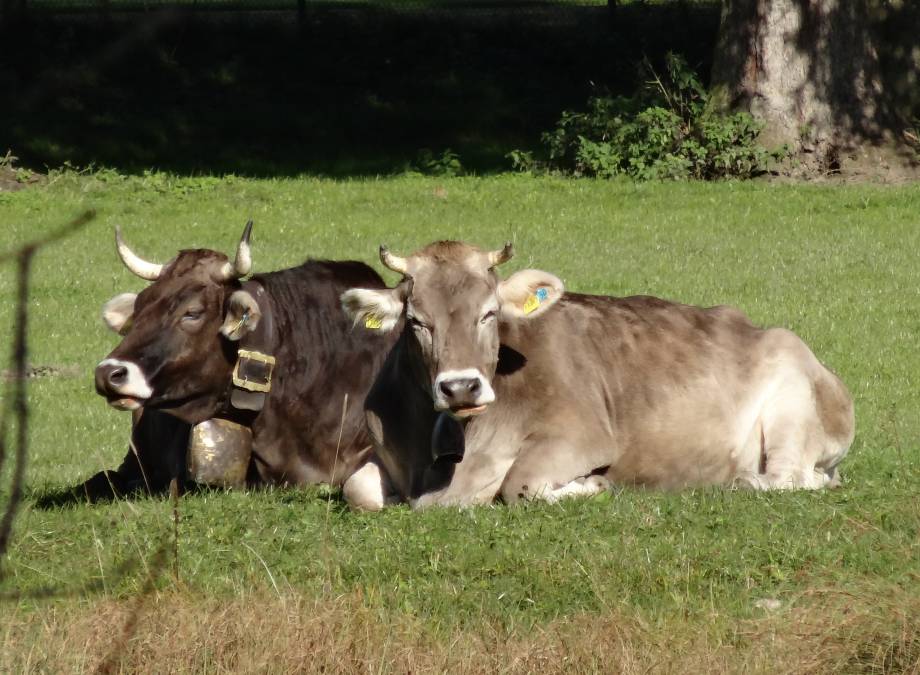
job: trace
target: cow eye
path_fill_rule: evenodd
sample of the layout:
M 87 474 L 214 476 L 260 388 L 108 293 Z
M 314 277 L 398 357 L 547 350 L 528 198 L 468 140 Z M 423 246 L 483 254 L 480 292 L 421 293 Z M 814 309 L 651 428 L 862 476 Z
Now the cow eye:
M 481 324 L 485 324 L 496 317 L 496 310 L 491 310 L 484 314 L 480 321 Z
M 199 309 L 190 309 L 186 311 L 182 318 L 183 320 L 194 321 L 200 319 L 203 314 L 203 309 Z
M 430 326 L 429 326 L 418 319 L 414 316 L 409 316 L 408 320 L 413 329 L 424 331 L 430 331 Z

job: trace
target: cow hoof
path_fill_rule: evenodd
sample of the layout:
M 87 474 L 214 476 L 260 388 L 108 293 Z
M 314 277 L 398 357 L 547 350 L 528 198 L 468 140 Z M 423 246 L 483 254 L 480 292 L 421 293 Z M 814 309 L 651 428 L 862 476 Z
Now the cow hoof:
M 612 489 L 612 485 L 611 481 L 604 477 L 599 475 L 592 475 L 584 478 L 584 485 L 586 490 L 595 494 Z

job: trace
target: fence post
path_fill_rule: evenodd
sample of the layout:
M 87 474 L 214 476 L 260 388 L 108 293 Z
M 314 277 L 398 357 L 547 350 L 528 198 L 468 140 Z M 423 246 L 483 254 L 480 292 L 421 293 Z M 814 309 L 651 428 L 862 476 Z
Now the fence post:
M 607 11 L 608 21 L 612 23 L 614 21 L 618 4 L 618 0 L 607 0 Z

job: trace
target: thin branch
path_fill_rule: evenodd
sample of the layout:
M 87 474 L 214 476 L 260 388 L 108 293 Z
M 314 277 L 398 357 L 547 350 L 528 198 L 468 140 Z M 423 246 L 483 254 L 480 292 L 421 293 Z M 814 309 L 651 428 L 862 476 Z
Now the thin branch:
M 19 255 L 16 319 L 16 328 L 13 353 L 12 409 L 16 416 L 17 425 L 15 462 L 12 479 L 11 491 L 7 506 L 0 523 L 0 561 L 6 555 L 12 524 L 22 496 L 22 486 L 26 461 L 28 421 L 28 408 L 26 397 L 27 329 L 28 309 L 29 278 L 33 256 L 36 248 L 27 246 Z M 0 439 L 0 468 L 6 455 L 5 439 Z M 5 410 L 0 427 L 5 433 L 7 426 Z M 0 580 L 4 573 L 0 568 Z
M 134 598 L 133 605 L 122 627 L 121 633 L 114 641 L 112 648 L 95 669 L 96 674 L 106 675 L 119 671 L 118 664 L 130 639 L 135 633 L 140 616 L 146 604 L 147 598 L 154 589 L 161 572 L 166 562 L 166 557 L 169 546 L 168 538 L 164 537 L 163 542 L 151 557 L 151 565 L 153 572 L 148 575 L 142 587 Z
M 102 579 L 96 579 L 68 588 L 63 588 L 51 585 L 43 586 L 27 591 L 0 591 L 0 602 L 7 601 L 38 600 L 49 599 L 84 597 L 90 594 L 106 590 Z M 110 584 L 114 587 L 137 569 L 142 556 L 135 558 L 129 558 L 116 566 L 109 572 Z M 146 573 L 150 574 L 149 567 Z
M 66 226 L 16 249 L 0 255 L 0 264 L 14 259 L 18 261 L 17 282 L 17 298 L 11 372 L 13 376 L 8 385 L 12 391 L 8 405 L 0 414 L 0 473 L 4 466 L 7 454 L 6 438 L 10 425 L 8 414 L 14 415 L 16 422 L 16 452 L 9 498 L 0 523 L 0 562 L 4 558 L 8 548 L 13 521 L 22 498 L 28 443 L 28 424 L 29 412 L 26 391 L 26 372 L 28 356 L 28 307 L 31 267 L 34 255 L 40 248 L 70 235 L 90 222 L 95 216 L 95 211 L 87 211 Z M 5 576 L 0 567 L 0 581 Z
M 178 584 L 180 579 L 179 574 L 179 524 L 180 520 L 178 498 L 179 494 L 178 481 L 178 477 L 173 477 L 170 483 L 170 493 L 172 505 L 173 523 L 173 528 L 172 532 L 173 536 L 173 574 L 175 583 Z
M 18 259 L 29 251 L 33 252 L 38 249 L 55 242 L 72 234 L 86 225 L 96 217 L 95 210 L 90 209 L 86 211 L 65 226 L 52 232 L 45 236 L 27 243 L 19 247 L 0 254 L 0 265 L 14 259 Z

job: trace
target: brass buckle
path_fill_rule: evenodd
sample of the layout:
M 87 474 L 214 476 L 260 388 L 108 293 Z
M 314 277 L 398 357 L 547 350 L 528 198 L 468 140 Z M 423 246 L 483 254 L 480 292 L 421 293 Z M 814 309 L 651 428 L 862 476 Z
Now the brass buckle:
M 249 391 L 266 393 L 270 391 L 271 387 L 271 379 L 276 361 L 275 357 L 254 351 L 240 349 L 238 352 L 238 359 L 234 367 L 232 375 L 232 381 L 235 386 Z M 265 363 L 268 367 L 265 384 L 246 379 L 239 376 L 240 361 L 245 358 L 256 362 Z

